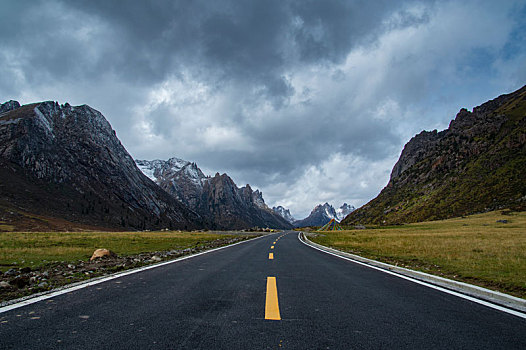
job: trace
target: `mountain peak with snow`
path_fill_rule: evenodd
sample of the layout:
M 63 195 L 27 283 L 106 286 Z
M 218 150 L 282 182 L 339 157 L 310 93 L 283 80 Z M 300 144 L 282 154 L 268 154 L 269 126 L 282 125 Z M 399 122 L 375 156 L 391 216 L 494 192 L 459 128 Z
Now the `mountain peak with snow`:
M 355 209 L 354 206 L 345 203 L 340 207 L 336 210 L 331 204 L 327 203 L 317 205 L 305 219 L 299 220 L 293 223 L 295 227 L 318 226 L 324 225 L 333 219 L 339 222 L 347 216 L 351 212 Z
M 337 221 L 341 221 L 348 215 L 356 209 L 355 207 L 346 203 L 344 203 L 344 204 L 337 209 L 336 208 L 336 213 Z
M 290 211 L 282 206 L 278 206 L 272 208 L 273 211 L 282 217 L 290 223 L 292 224 L 295 220 L 296 221 L 292 215 L 291 215 Z
M 185 204 L 192 210 L 209 220 L 212 228 L 229 229 L 251 228 L 255 226 L 281 228 L 290 228 L 291 224 L 268 208 L 264 201 L 262 192 L 254 189 L 249 185 L 239 188 L 227 174 L 217 174 L 213 177 L 205 176 L 195 163 L 173 157 L 167 160 L 155 160 L 151 161 L 143 160 L 136 160 L 136 164 L 142 172 L 167 192 Z

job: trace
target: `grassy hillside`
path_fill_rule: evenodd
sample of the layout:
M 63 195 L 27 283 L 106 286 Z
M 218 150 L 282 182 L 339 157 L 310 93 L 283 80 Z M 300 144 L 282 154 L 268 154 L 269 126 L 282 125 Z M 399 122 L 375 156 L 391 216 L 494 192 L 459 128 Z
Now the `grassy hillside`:
M 348 225 L 360 223 L 395 224 L 450 218 L 504 208 L 519 210 L 526 210 L 526 136 L 526 87 L 512 94 L 502 96 L 475 109 L 472 113 L 462 110 L 449 128 L 439 133 L 423 133 L 415 137 L 407 144 L 388 184 L 377 197 L 348 216 L 342 223 Z M 402 168 L 400 174 L 394 172 L 398 168 Z
M 317 243 L 369 258 L 470 283 L 526 298 L 526 212 L 495 211 L 462 218 L 416 223 L 399 226 L 379 227 L 363 230 L 352 230 L 324 232 L 310 239 Z M 504 219 L 508 222 L 497 222 Z

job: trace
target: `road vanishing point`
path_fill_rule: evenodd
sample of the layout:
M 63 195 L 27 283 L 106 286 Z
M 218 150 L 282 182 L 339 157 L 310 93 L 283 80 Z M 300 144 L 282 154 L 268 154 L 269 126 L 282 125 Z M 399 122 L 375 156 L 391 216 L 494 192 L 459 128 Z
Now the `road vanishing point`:
M 489 307 L 313 249 L 299 241 L 297 232 L 288 231 L 274 234 L 171 263 L 108 280 L 22 306 L 0 309 L 0 349 L 526 349 L 526 319 Z

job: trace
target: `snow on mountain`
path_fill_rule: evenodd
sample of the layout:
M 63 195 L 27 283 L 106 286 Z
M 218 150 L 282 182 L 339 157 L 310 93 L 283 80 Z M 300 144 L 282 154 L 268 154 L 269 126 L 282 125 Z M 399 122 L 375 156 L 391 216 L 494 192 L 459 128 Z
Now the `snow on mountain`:
M 336 213 L 332 205 L 326 203 L 322 205 L 317 205 L 311 212 L 308 217 L 298 221 L 294 222 L 294 226 L 296 227 L 317 226 L 321 226 L 326 224 L 332 219 L 336 218 Z
M 249 184 L 240 189 L 227 174 L 221 175 L 217 174 L 213 177 L 205 176 L 195 163 L 176 158 L 172 158 L 166 161 L 162 160 L 136 160 L 136 164 L 142 172 L 167 192 L 185 204 L 192 210 L 208 220 L 212 228 L 233 229 L 250 228 L 256 226 L 261 227 L 290 228 L 290 224 L 274 212 L 265 204 L 262 193 L 258 190 L 253 191 Z
M 146 160 L 136 160 L 136 163 L 140 170 L 148 177 L 158 184 L 166 180 L 183 179 L 187 181 L 190 181 L 199 186 L 202 186 L 203 181 L 207 178 L 197 166 L 197 164 L 174 157 L 165 161 L 163 160 L 154 160 L 150 161 Z
M 153 167 L 149 167 L 149 165 L 138 163 L 140 162 L 139 160 L 136 164 L 143 174 L 145 175 L 153 181 L 156 182 L 156 177 L 155 179 L 154 173 L 155 169 Z
M 317 205 L 305 219 L 295 221 L 293 224 L 296 227 L 317 226 L 321 226 L 327 224 L 332 218 L 339 222 L 355 209 L 354 206 L 349 205 L 345 203 L 339 208 L 335 210 L 333 206 L 328 203 Z
M 290 223 L 292 223 L 295 221 L 296 221 L 292 215 L 291 214 L 289 210 L 281 206 L 277 206 L 272 208 L 273 211 L 282 217 Z
M 330 219 L 337 219 L 337 215 L 335 210 L 333 206 L 327 203 L 325 203 L 322 207 L 322 208 L 325 213 L 326 217 L 327 217 Z
M 340 208 L 336 209 L 336 220 L 339 221 L 343 220 L 343 219 L 353 211 L 356 209 L 355 207 L 346 203 L 344 203 Z
M 0 181 L 3 199 L 8 198 L 6 203 L 14 208 L 23 208 L 28 214 L 48 216 L 69 222 L 68 224 L 57 224 L 60 230 L 80 224 L 107 228 L 134 229 L 138 230 L 168 228 L 190 229 L 204 227 L 199 216 L 154 184 L 143 175 L 119 140 L 110 124 L 100 112 L 86 105 L 73 106 L 52 101 L 39 102 L 21 106 L 17 101 L 10 101 L 0 105 Z M 39 227 L 50 229 L 41 223 Z

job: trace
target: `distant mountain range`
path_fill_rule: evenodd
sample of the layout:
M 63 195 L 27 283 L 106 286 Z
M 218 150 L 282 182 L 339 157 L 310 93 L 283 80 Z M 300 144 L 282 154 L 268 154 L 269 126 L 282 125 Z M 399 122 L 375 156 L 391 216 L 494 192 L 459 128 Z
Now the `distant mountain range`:
M 307 217 L 301 220 L 295 220 L 291 215 L 289 210 L 282 207 L 283 206 L 274 207 L 273 210 L 287 220 L 295 227 L 319 226 L 323 226 L 331 220 L 334 219 L 339 222 L 342 220 L 353 211 L 355 210 L 354 206 L 345 203 L 336 210 L 332 205 L 325 203 L 316 206 Z
M 111 229 L 192 229 L 199 228 L 222 229 L 242 229 L 255 227 L 292 228 L 291 224 L 266 206 L 260 191 L 253 191 L 249 185 L 239 189 L 227 174 L 206 177 L 196 164 L 173 158 L 167 161 L 138 161 L 141 171 L 122 145 L 108 122 L 101 113 L 86 105 L 75 107 L 50 101 L 21 106 L 17 101 L 10 101 L 0 105 L 0 229 L 33 230 Z
M 357 210 L 346 204 L 336 210 L 328 203 L 316 206 L 306 219 L 295 220 L 287 209 L 280 206 L 270 209 L 265 203 L 261 192 L 248 185 L 239 188 L 227 174 L 206 177 L 196 164 L 176 158 L 150 161 L 132 159 L 103 115 L 87 105 L 75 106 L 49 101 L 21 106 L 14 100 L 0 105 L 0 230 L 145 229 L 192 229 L 196 228 L 233 229 L 259 227 L 285 228 L 323 225 L 333 218 L 348 226 L 359 223 L 392 224 L 447 218 L 498 209 L 526 210 L 526 87 L 515 92 L 501 96 L 469 111 L 463 108 L 445 131 L 420 132 L 408 142 L 392 171 L 390 181 L 377 197 Z
M 360 223 L 391 224 L 441 219 L 506 208 L 517 210 L 526 210 L 526 86 L 512 93 L 501 96 L 469 111 L 463 108 L 451 122 L 448 129 L 442 131 L 422 132 L 414 137 L 406 144 L 398 161 L 392 169 L 390 181 L 377 197 L 348 216 L 342 223 L 347 225 Z
M 166 161 L 160 160 L 149 161 L 145 160 L 135 160 L 140 169 L 163 189 L 179 200 L 202 217 L 207 220 L 208 226 L 215 229 L 239 229 L 255 227 L 292 228 L 291 224 L 276 213 L 265 204 L 262 194 L 259 190 L 253 191 L 249 184 L 239 189 L 227 174 L 220 175 L 218 172 L 214 177 L 205 176 L 195 163 L 176 158 L 172 158 Z

